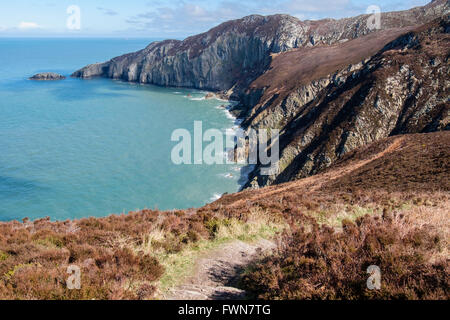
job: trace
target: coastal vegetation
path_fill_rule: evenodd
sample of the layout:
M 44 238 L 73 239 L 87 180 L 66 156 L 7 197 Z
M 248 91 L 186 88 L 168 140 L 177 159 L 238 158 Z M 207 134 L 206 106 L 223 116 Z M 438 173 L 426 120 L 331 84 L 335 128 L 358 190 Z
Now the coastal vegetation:
M 244 188 L 259 188 L 291 181 L 311 176 L 332 165 L 349 152 L 392 135 L 449 130 L 448 104 L 449 90 L 448 82 L 450 45 L 449 1 L 435 0 L 426 5 L 399 12 L 381 12 L 379 28 L 370 28 L 367 23 L 371 16 L 365 15 L 337 20 L 302 21 L 289 15 L 251 16 L 226 22 L 204 33 L 190 37 L 182 41 L 170 40 L 152 43 L 142 50 L 116 57 L 106 62 L 89 65 L 73 73 L 73 77 L 83 78 L 104 77 L 131 82 L 211 90 L 238 102 L 231 111 L 242 120 L 241 126 L 244 130 L 279 129 L 280 169 L 266 176 L 264 163 L 256 164 Z
M 120 215 L 115 215 L 101 219 L 89 218 L 76 221 L 52 222 L 48 219 L 0 224 L 0 299 L 148 299 L 181 281 L 191 270 L 196 257 L 203 252 L 217 247 L 224 243 L 235 240 L 252 241 L 259 239 L 271 239 L 284 228 L 284 221 L 276 215 L 269 215 L 256 209 L 239 216 L 218 214 L 210 212 L 181 211 L 165 212 L 146 210 Z M 70 290 L 66 283 L 70 275 L 66 271 L 71 264 L 81 268 L 81 288 L 77 290 Z
M 433 299 L 449 301 L 450 181 L 449 55 L 450 27 L 448 1 L 436 0 L 425 6 L 398 13 L 383 13 L 381 30 L 369 30 L 364 16 L 340 20 L 302 21 L 286 15 L 264 17 L 256 15 L 225 23 L 207 32 L 182 41 L 170 40 L 153 43 L 143 50 L 82 68 L 71 76 L 80 78 L 103 77 L 157 85 L 214 90 L 222 97 L 240 100 L 232 111 L 241 118 L 243 129 L 280 129 L 280 172 L 270 176 L 261 174 L 262 166 L 258 163 L 241 193 L 224 195 L 216 201 L 198 209 L 164 211 L 147 209 L 108 217 L 50 222 L 50 218 L 0 223 L 0 299 L 106 300 L 133 299 L 163 299 L 192 276 L 201 257 L 232 247 L 232 243 L 270 242 L 269 251 L 261 252 L 232 276 L 239 281 L 232 284 L 248 298 L 295 300 Z M 373 275 L 370 270 L 379 270 L 380 283 L 374 289 L 368 282 Z M 73 270 L 79 270 L 80 287 L 72 288 Z
M 348 219 L 342 220 L 342 229 L 338 231 L 327 224 L 320 225 L 314 222 L 298 225 L 299 220 L 282 236 L 282 245 L 277 253 L 260 261 L 247 269 L 242 281 L 243 287 L 253 294 L 255 298 L 269 300 L 300 300 L 304 299 L 347 300 L 386 299 L 429 300 L 450 298 L 448 274 L 449 274 L 448 253 L 449 240 L 448 209 L 450 203 L 447 195 L 441 195 L 442 199 L 435 200 L 428 193 L 429 206 L 414 206 L 410 209 L 384 210 L 383 214 L 369 214 L 352 221 Z M 370 290 L 367 285 L 370 275 L 366 271 L 371 266 L 377 266 L 381 271 L 381 288 L 377 290 Z
M 448 221 L 450 138 L 449 132 L 393 137 L 350 154 L 335 167 L 309 178 L 264 189 L 228 195 L 204 208 L 165 212 L 146 210 L 102 218 L 88 218 L 75 221 L 52 222 L 48 219 L 18 222 L 0 223 L 0 299 L 157 299 L 192 273 L 195 262 L 202 254 L 235 240 L 252 242 L 261 239 L 268 239 L 278 244 L 272 254 L 263 256 L 247 268 L 239 284 L 252 297 L 270 299 L 449 299 L 448 258 L 450 226 Z M 373 291 L 367 289 L 367 268 L 371 265 L 378 265 L 382 272 L 382 290 Z M 69 290 L 67 268 L 72 265 L 79 266 L 81 273 L 81 286 L 79 290 Z M 376 177 L 381 181 L 389 181 L 389 187 L 379 186 Z

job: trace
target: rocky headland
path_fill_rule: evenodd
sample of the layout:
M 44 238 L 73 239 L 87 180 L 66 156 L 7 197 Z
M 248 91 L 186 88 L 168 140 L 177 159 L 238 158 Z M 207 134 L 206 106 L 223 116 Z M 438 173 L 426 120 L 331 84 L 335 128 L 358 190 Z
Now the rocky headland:
M 82 78 L 103 77 L 164 86 L 186 87 L 212 91 L 240 102 L 232 111 L 243 120 L 243 128 L 276 128 L 281 130 L 280 142 L 281 146 L 280 172 L 272 176 L 260 175 L 261 166 L 256 166 L 246 187 L 257 188 L 310 176 L 328 167 L 354 149 L 393 135 L 405 133 L 418 133 L 450 129 L 449 106 L 450 89 L 448 80 L 449 30 L 449 2 L 445 0 L 434 0 L 427 5 L 400 12 L 382 13 L 380 29 L 371 29 L 367 22 L 370 16 L 366 15 L 338 20 L 302 21 L 287 15 L 260 16 L 254 15 L 222 24 L 205 33 L 182 40 L 170 40 L 153 43 L 143 50 L 114 58 L 108 62 L 89 65 L 71 75 Z
M 281 128 L 281 171 L 272 177 L 259 175 L 260 165 L 251 175 L 248 190 L 228 195 L 202 208 L 164 212 L 149 209 L 106 217 L 51 222 L 49 218 L 0 223 L 0 300 L 130 300 L 179 299 L 343 300 L 450 300 L 449 217 L 450 197 L 449 50 L 449 1 L 435 0 L 426 6 L 402 12 L 382 14 L 382 30 L 366 29 L 366 16 L 346 19 L 302 22 L 289 16 L 253 16 L 223 24 L 207 33 L 181 41 L 168 41 L 152 44 L 146 49 L 78 70 L 73 76 L 85 78 L 99 76 L 161 85 L 182 86 L 212 90 L 204 99 L 225 96 L 241 101 L 233 111 L 243 119 L 244 128 Z M 382 284 L 374 290 L 369 286 L 370 267 L 376 266 L 382 273 Z M 79 288 L 70 273 L 81 275 Z

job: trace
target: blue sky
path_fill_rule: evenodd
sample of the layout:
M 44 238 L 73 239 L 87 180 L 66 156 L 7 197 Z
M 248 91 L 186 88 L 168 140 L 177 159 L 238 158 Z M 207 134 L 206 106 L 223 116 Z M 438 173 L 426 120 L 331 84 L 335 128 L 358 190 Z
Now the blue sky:
M 0 9 L 0 37 L 7 36 L 67 37 L 71 36 L 84 37 L 145 37 L 168 38 L 181 38 L 204 31 L 222 22 L 252 14 L 264 14 L 287 13 L 302 19 L 340 18 L 364 13 L 369 5 L 377 5 L 384 11 L 401 10 L 426 4 L 431 0 L 39 0 L 2 1 Z M 79 30 L 71 30 L 67 28 L 67 20 L 69 16 L 66 9 L 73 4 L 80 8 L 80 17 L 81 25 Z

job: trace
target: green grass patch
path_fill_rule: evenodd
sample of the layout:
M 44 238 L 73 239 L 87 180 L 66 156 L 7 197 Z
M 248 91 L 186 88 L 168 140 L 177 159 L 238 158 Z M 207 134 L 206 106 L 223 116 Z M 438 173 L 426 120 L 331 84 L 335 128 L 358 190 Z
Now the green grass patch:
M 23 268 L 35 266 L 34 265 L 33 263 L 29 263 L 27 264 L 22 264 L 14 266 L 11 270 L 7 271 L 4 275 L 7 279 L 11 279 L 17 271 Z
M 282 223 L 271 222 L 267 218 L 259 216 L 247 222 L 243 222 L 236 219 L 214 219 L 208 225 L 208 229 L 211 234 L 211 239 L 202 239 L 196 242 L 187 245 L 179 252 L 175 253 L 159 252 L 154 255 L 165 268 L 165 273 L 159 280 L 157 284 L 158 288 L 163 292 L 167 292 L 168 289 L 177 286 L 194 273 L 196 262 L 200 257 L 206 253 L 217 249 L 227 243 L 235 241 L 241 241 L 250 243 L 262 239 L 273 239 L 275 235 L 287 226 Z
M 48 237 L 41 239 L 39 239 L 35 240 L 35 243 L 39 245 L 41 245 L 45 247 L 56 248 L 62 248 L 64 245 L 63 241 L 61 239 L 55 238 L 57 237 L 48 236 Z
M 0 262 L 7 260 L 9 257 L 9 256 L 6 252 L 0 251 Z
M 329 210 L 315 211 L 309 212 L 309 215 L 315 219 L 319 225 L 326 225 L 337 228 L 341 228 L 343 224 L 343 221 L 350 221 L 355 222 L 358 218 L 363 217 L 367 215 L 372 215 L 376 213 L 376 211 L 374 208 L 366 207 L 354 206 L 347 207 L 334 211 Z

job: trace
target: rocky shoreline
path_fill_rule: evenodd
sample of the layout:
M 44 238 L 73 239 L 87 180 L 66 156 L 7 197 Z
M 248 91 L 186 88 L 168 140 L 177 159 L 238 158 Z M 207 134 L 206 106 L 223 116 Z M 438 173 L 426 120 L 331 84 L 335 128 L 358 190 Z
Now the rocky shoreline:
M 0 222 L 0 300 L 52 300 L 63 301 L 142 300 L 153 301 L 169 299 L 210 300 L 243 299 L 269 301 L 339 301 L 450 300 L 450 253 L 450 80 L 450 20 L 447 0 L 434 0 L 429 5 L 398 13 L 383 14 L 387 26 L 394 21 L 401 27 L 364 34 L 365 16 L 348 19 L 295 23 L 295 18 L 264 18 L 253 16 L 225 24 L 210 32 L 183 42 L 168 41 L 150 46 L 141 53 L 122 56 L 105 63 L 87 67 L 74 75 L 82 77 L 99 76 L 135 81 L 162 85 L 179 81 L 180 87 L 188 77 L 209 92 L 176 93 L 180 99 L 229 101 L 230 106 L 221 106 L 242 130 L 280 128 L 281 173 L 264 177 L 253 167 L 245 191 L 216 197 L 214 202 L 200 208 L 165 211 L 146 209 L 99 218 L 87 217 L 77 220 L 51 221 L 50 217 L 34 220 Z M 225 42 L 232 46 L 246 39 L 251 43 L 239 43 L 238 48 L 260 48 L 246 32 L 262 37 L 270 49 L 260 51 L 261 57 L 271 50 L 276 53 L 251 73 L 250 56 L 237 58 L 241 71 L 233 80 L 225 76 L 220 86 L 209 77 L 209 70 L 215 77 L 223 66 L 210 71 L 207 57 L 214 54 L 227 56 Z M 196 311 L 193 303 L 183 303 L 177 315 L 211 316 L 215 310 L 202 307 Z M 236 38 L 223 39 L 226 30 L 241 32 Z M 132 153 L 123 160 L 134 166 Z M 300 42 L 299 32 L 307 36 L 306 43 Z M 266 316 L 279 311 L 262 309 Z M 178 179 L 189 188 L 189 178 Z M 193 77 L 193 69 L 205 77 Z M 83 205 L 80 198 L 73 206 Z
M 258 188 L 310 176 L 330 166 L 352 150 L 392 135 L 449 130 L 449 105 L 450 89 L 446 80 L 450 70 L 448 62 L 449 38 L 449 3 L 445 0 L 434 0 L 427 5 L 405 11 L 382 13 L 380 29 L 370 29 L 367 24 L 368 15 L 338 20 L 302 21 L 287 15 L 261 16 L 255 15 L 227 22 L 205 33 L 180 41 L 170 40 L 152 43 L 143 50 L 114 58 L 107 62 L 86 66 L 71 75 L 80 78 L 102 77 L 163 86 L 194 88 L 213 92 L 208 98 L 216 96 L 240 102 L 231 111 L 238 119 L 243 119 L 242 129 L 280 129 L 281 165 L 279 173 L 272 176 L 262 176 L 258 165 L 252 174 L 246 188 Z
M 237 137 L 239 137 L 239 132 L 243 132 L 246 130 L 242 125 L 245 119 L 243 118 L 239 118 L 239 113 L 234 108 L 239 105 L 239 101 L 230 100 L 225 94 L 221 93 L 216 93 L 210 92 L 205 95 L 205 100 L 214 99 L 226 102 L 226 104 L 217 107 L 226 112 L 228 117 L 233 119 L 234 123 L 233 127 L 227 129 L 227 133 L 230 132 Z M 242 191 L 249 182 L 249 178 L 252 171 L 253 166 L 248 164 L 243 167 L 239 170 L 240 175 L 239 182 L 240 187 L 239 191 Z M 236 148 L 229 150 L 225 150 L 227 160 L 236 162 L 237 165 L 236 156 Z M 219 199 L 227 193 L 215 198 L 215 200 Z

